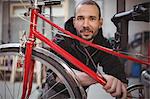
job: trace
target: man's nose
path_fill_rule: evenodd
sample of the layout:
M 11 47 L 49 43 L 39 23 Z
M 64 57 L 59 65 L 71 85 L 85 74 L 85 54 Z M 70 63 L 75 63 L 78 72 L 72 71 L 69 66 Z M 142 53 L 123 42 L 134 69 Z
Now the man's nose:
M 83 25 L 83 27 L 88 27 L 89 25 L 89 21 L 86 19 L 85 18 Z

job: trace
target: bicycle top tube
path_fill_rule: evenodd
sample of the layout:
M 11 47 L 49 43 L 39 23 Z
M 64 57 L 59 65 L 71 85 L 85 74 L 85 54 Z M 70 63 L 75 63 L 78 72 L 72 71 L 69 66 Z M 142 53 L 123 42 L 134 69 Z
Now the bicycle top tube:
M 126 59 L 131 60 L 138 63 L 143 64 L 150 66 L 150 62 L 148 61 L 138 59 L 124 54 L 122 54 L 111 49 L 106 48 L 102 46 L 94 44 L 85 40 L 84 40 L 81 38 L 77 36 L 72 33 L 68 32 L 70 31 L 65 30 L 52 22 L 48 19 L 47 19 L 42 15 L 39 13 L 41 11 L 38 11 L 36 7 L 32 7 L 34 8 L 32 10 L 36 9 L 36 11 L 33 11 L 33 15 L 31 15 L 31 18 L 34 14 L 35 17 L 33 19 L 37 17 L 37 16 L 40 17 L 40 18 L 48 23 L 62 32 L 70 36 L 74 39 L 78 40 L 78 41 L 88 45 L 97 49 L 101 50 L 105 52 L 119 57 L 122 58 Z M 33 3 L 36 4 L 33 6 L 38 6 L 37 0 Z M 36 23 L 32 23 L 32 26 L 33 24 L 36 28 Z M 46 3 L 44 2 L 42 5 L 45 6 Z M 38 21 L 36 20 L 34 21 L 32 22 L 34 22 Z M 41 3 L 39 4 L 41 7 Z
M 99 45 L 95 44 L 92 43 L 82 39 L 83 38 L 81 38 L 77 36 L 72 33 L 71 33 L 68 31 L 60 27 L 49 20 L 47 19 L 42 15 L 38 13 L 34 13 L 37 15 L 42 19 L 46 21 L 48 23 L 56 28 L 62 32 L 70 36 L 74 39 L 78 40 L 78 41 L 88 45 L 95 48 L 103 51 L 110 54 L 123 58 L 131 60 L 141 64 L 144 64 L 150 66 L 150 63 L 147 61 L 142 60 L 129 56 L 122 54 L 113 50 Z

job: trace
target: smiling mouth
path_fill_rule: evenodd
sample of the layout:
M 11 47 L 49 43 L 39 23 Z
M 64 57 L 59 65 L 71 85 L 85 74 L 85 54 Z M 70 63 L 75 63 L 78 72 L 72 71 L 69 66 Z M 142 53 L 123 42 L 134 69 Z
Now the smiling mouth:
M 86 36 L 86 35 L 89 36 L 87 35 L 92 34 L 92 32 L 82 32 L 82 34 Z
M 93 33 L 93 31 L 92 31 L 88 28 L 86 29 L 84 29 L 79 32 L 82 33 L 87 33 L 85 34 Z

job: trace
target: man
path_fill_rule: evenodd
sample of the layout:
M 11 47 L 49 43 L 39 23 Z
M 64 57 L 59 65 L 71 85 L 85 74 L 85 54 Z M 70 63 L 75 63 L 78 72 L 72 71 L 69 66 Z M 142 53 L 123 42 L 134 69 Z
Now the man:
M 103 71 L 107 74 L 102 76 L 104 76 L 104 77 L 107 81 L 106 85 L 103 88 L 114 97 L 122 96 L 120 97 L 123 99 L 127 98 L 126 97 L 127 92 L 126 90 L 127 82 L 123 67 L 118 58 L 114 56 L 98 50 L 94 48 L 90 47 L 75 40 L 70 38 L 64 37 L 57 37 L 56 43 L 59 45 L 78 59 L 85 64 L 94 71 L 96 72 L 97 70 L 97 64 L 98 64 L 103 67 Z M 76 7 L 75 12 L 75 16 L 67 21 L 65 25 L 65 29 L 79 36 L 85 40 L 98 44 L 105 47 L 111 48 L 110 44 L 107 39 L 104 38 L 102 34 L 102 28 L 103 20 L 101 17 L 100 7 L 97 4 L 97 3 L 91 0 L 83 0 L 83 1 L 79 3 Z M 84 88 L 86 88 L 93 84 L 98 83 L 90 77 L 85 73 L 81 71 L 73 66 L 68 62 L 75 70 L 75 72 L 79 80 L 79 81 Z

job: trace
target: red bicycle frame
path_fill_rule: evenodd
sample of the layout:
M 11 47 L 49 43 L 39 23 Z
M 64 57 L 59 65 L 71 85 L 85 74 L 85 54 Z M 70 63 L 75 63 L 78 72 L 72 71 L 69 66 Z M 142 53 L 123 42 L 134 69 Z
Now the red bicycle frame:
M 150 61 L 145 61 L 134 58 L 133 57 L 122 54 L 119 53 L 107 48 L 92 43 L 82 39 L 79 37 L 73 34 L 68 31 L 65 30 L 52 22 L 44 17 L 44 16 L 40 14 L 38 9 L 32 9 L 31 12 L 31 19 L 30 28 L 30 32 L 28 40 L 26 44 L 25 64 L 25 68 L 23 84 L 23 88 L 22 99 L 25 99 L 25 97 L 29 97 L 31 92 L 32 86 L 33 75 L 34 65 L 34 60 L 31 59 L 32 52 L 32 48 L 34 47 L 35 38 L 37 38 L 44 42 L 51 47 L 52 51 L 53 50 L 62 56 L 69 61 L 74 65 L 80 69 L 85 72 L 99 83 L 103 85 L 107 84 L 106 83 L 106 80 L 101 75 L 97 75 L 95 72 L 88 68 L 89 67 L 85 65 L 78 60 L 70 54 L 56 44 L 51 40 L 42 35 L 41 33 L 37 31 L 37 21 L 38 17 L 45 21 L 59 30 L 77 40 L 90 46 L 116 56 L 127 59 L 143 64 L 148 65 L 150 65 Z M 27 92 L 28 89 L 28 94 Z

